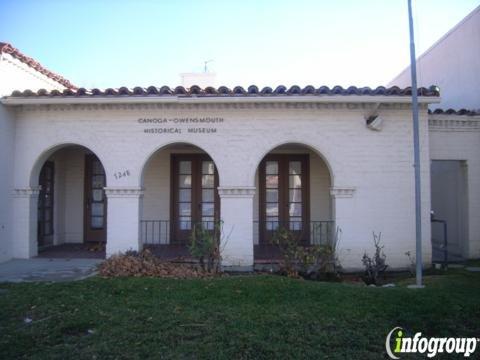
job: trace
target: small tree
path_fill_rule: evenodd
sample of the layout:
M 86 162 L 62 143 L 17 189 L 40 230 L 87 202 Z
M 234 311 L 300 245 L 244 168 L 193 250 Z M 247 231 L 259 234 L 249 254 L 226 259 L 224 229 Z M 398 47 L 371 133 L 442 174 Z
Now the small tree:
M 299 255 L 298 250 L 299 250 L 298 241 L 295 237 L 293 232 L 288 230 L 284 227 L 279 227 L 275 232 L 272 237 L 271 242 L 279 248 L 282 257 L 283 263 L 283 269 L 288 277 L 298 277 L 298 269 L 297 264 Z
M 213 229 L 206 228 L 203 223 L 194 224 L 190 239 L 189 250 L 191 255 L 199 260 L 200 265 L 203 270 L 210 273 L 217 273 L 220 271 L 221 259 L 221 245 L 222 221 L 215 221 L 213 224 Z
M 380 275 L 384 273 L 388 267 L 386 264 L 386 256 L 383 251 L 384 245 L 380 246 L 381 238 L 381 232 L 377 235 L 373 231 L 373 237 L 375 249 L 375 256 L 371 257 L 365 252 L 362 258 L 362 262 L 365 267 L 365 273 L 363 279 L 366 284 L 369 285 L 371 284 L 378 285 L 378 280 Z
M 339 235 L 341 231 L 338 227 L 333 237 L 329 238 L 325 244 L 306 246 L 298 246 L 296 254 L 297 256 L 297 265 L 300 275 L 307 278 L 325 279 L 332 280 L 339 280 L 340 278 L 341 265 L 338 256 L 338 249 Z

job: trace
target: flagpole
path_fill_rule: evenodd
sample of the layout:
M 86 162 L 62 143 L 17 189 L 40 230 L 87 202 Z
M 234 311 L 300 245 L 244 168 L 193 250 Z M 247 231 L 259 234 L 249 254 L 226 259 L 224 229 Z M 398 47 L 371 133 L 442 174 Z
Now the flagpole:
M 421 211 L 421 199 L 420 154 L 419 128 L 418 105 L 417 83 L 416 70 L 416 62 L 414 36 L 412 8 L 411 0 L 408 0 L 409 25 L 410 41 L 410 57 L 411 63 L 410 67 L 411 71 L 412 95 L 413 134 L 414 156 L 415 189 L 415 207 L 416 241 L 416 287 L 419 288 L 423 287 L 422 282 L 422 234 Z

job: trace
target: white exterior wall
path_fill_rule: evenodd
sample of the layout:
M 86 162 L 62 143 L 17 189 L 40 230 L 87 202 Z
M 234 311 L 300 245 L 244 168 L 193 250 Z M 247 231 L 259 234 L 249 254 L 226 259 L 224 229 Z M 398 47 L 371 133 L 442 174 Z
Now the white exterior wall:
M 0 167 L 3 171 L 0 171 L 0 262 L 10 259 L 13 255 L 11 246 L 12 230 L 13 205 L 12 201 L 13 187 L 13 167 L 15 128 L 14 113 L 13 109 L 9 109 L 0 103 Z M 61 90 L 65 88 L 64 86 L 42 74 L 34 70 L 27 65 L 8 54 L 0 54 L 0 97 L 10 95 L 15 89 L 31 89 L 35 91 L 42 88 L 49 90 L 57 89 Z
M 55 188 L 54 225 L 55 229 L 54 240 L 54 244 L 71 243 L 82 243 L 84 238 L 83 236 L 84 216 L 84 195 L 85 157 L 87 150 L 83 148 L 73 146 L 62 149 L 55 153 L 53 158 L 55 165 Z
M 170 151 L 166 150 L 161 150 L 152 156 L 152 158 L 145 170 L 144 179 L 143 219 L 147 220 L 170 220 Z
M 14 187 L 20 190 L 35 187 L 41 163 L 61 144 L 78 144 L 87 147 L 99 157 L 106 169 L 108 204 L 107 254 L 138 247 L 138 221 L 141 216 L 143 187 L 148 189 L 148 170 L 144 182 L 142 176 L 143 165 L 158 149 L 173 143 L 190 143 L 201 148 L 213 158 L 219 171 L 222 218 L 225 222 L 225 232 L 232 232 L 226 251 L 232 265 L 250 265 L 253 245 L 253 200 L 256 170 L 261 159 L 274 148 L 287 143 L 304 144 L 323 156 L 332 174 L 333 216 L 342 230 L 340 258 L 346 268 L 360 268 L 363 250 L 373 251 L 372 231 L 381 232 L 389 265 L 393 267 L 408 266 L 408 260 L 404 253 L 415 249 L 412 130 L 409 108 L 401 105 L 379 108 L 380 114 L 385 121 L 383 131 L 375 132 L 366 128 L 364 106 L 336 104 L 304 105 L 300 104 L 286 105 L 167 105 L 154 105 L 53 106 L 42 108 L 27 108 L 18 113 L 15 142 L 15 156 Z M 430 204 L 429 183 L 427 114 L 424 108 L 421 114 L 422 174 L 424 263 L 429 263 L 431 251 L 429 217 Z M 145 133 L 144 128 L 161 128 L 166 126 L 140 124 L 138 118 L 175 118 L 180 117 L 222 117 L 224 122 L 212 125 L 171 125 L 182 130 L 182 133 L 164 134 Z M 187 133 L 189 127 L 215 127 L 216 133 Z M 17 203 L 18 215 L 26 214 L 26 201 Z M 13 241 L 25 243 L 24 234 L 19 232 Z M 145 211 L 156 211 L 145 198 Z M 114 174 L 127 170 L 130 175 L 116 178 Z
M 440 108 L 469 109 L 480 109 L 480 5 L 463 20 L 417 59 L 417 68 L 418 86 L 439 85 L 442 102 L 430 105 L 432 109 Z M 390 86 L 395 85 L 402 87 L 411 86 L 410 67 L 408 67 L 390 82 Z
M 66 88 L 54 80 L 35 70 L 26 64 L 10 55 L 3 52 L 0 56 L 0 96 L 10 95 L 15 90 L 24 90 L 29 89 L 33 91 L 36 91 L 40 89 L 53 90 L 53 89 L 62 90 Z
M 330 190 L 331 186 L 330 175 L 327 167 L 322 159 L 316 154 L 310 151 L 310 217 L 311 221 L 325 221 L 332 220 L 332 208 Z
M 12 257 L 11 241 L 12 231 L 12 209 L 13 205 L 12 201 L 13 181 L 13 164 L 12 159 L 14 156 L 14 148 L 15 126 L 13 110 L 7 108 L 0 104 L 0 169 L 2 169 L 0 172 L 0 262 L 7 260 Z
M 480 223 L 477 216 L 480 212 L 480 116 L 438 115 L 433 113 L 430 117 L 430 156 L 431 160 L 461 160 L 466 162 L 467 182 L 467 189 L 468 235 L 468 248 L 465 255 L 469 258 L 480 258 Z

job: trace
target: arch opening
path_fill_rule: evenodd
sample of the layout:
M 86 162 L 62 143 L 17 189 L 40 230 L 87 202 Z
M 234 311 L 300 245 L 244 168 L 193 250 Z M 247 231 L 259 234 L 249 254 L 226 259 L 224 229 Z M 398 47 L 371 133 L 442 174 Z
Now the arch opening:
M 144 247 L 148 248 L 156 255 L 165 259 L 190 256 L 188 248 L 192 231 L 197 226 L 201 226 L 205 229 L 213 231 L 216 223 L 220 218 L 220 199 L 218 193 L 219 175 L 215 162 L 206 151 L 195 145 L 188 143 L 173 143 L 156 150 L 147 160 L 142 170 L 141 181 L 144 190 L 144 194 L 141 206 L 142 216 L 140 223 L 141 241 Z
M 262 156 L 258 158 L 256 166 L 256 170 L 254 174 L 254 178 L 251 180 L 254 185 L 256 182 L 257 172 L 260 165 L 263 160 L 268 154 L 272 152 L 285 150 L 292 149 L 295 151 L 304 151 L 310 152 L 318 156 L 323 162 L 327 168 L 330 178 L 331 185 L 334 186 L 335 180 L 335 172 L 332 165 L 323 152 L 311 145 L 306 143 L 299 142 L 293 141 L 295 142 L 284 142 L 278 143 L 274 146 L 264 152 L 263 152 Z
M 288 143 L 277 146 L 266 153 L 258 165 L 255 175 L 255 185 L 257 190 L 253 202 L 254 236 L 254 253 L 255 261 L 270 260 L 278 258 L 280 254 L 278 247 L 273 244 L 275 233 L 280 229 L 286 229 L 299 244 L 307 246 L 325 244 L 332 241 L 335 229 L 334 220 L 334 200 L 330 193 L 333 181 L 333 177 L 329 165 L 322 155 L 307 145 L 295 143 Z
M 36 243 L 39 257 L 98 258 L 104 258 L 107 238 L 107 201 L 104 189 L 107 185 L 105 169 L 97 155 L 85 146 L 72 144 L 66 144 L 52 147 L 41 155 L 32 168 L 30 180 L 31 186 L 40 188 L 36 207 L 32 209 L 33 217 L 37 219 Z

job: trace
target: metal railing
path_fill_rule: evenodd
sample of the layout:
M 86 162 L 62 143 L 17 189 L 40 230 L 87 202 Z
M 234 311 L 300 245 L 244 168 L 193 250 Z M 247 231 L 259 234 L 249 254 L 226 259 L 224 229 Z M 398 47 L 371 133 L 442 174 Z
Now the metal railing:
M 170 220 L 140 220 L 140 228 L 141 238 L 142 244 L 147 245 L 165 245 L 170 244 Z
M 281 229 L 284 229 L 290 232 L 297 241 L 305 245 L 323 245 L 332 243 L 335 235 L 335 222 L 332 220 L 327 220 L 325 221 L 254 221 L 254 243 L 260 245 L 272 245 L 272 239 L 277 231 Z
M 335 234 L 335 222 L 330 220 L 325 221 L 291 221 L 287 222 L 277 221 L 253 221 L 253 231 L 254 243 L 258 245 L 272 245 L 271 240 L 278 229 L 282 228 L 291 231 L 294 237 L 302 243 L 306 245 L 323 245 L 333 242 Z M 144 245 L 166 245 L 183 243 L 171 237 L 171 222 L 168 220 L 141 220 L 140 224 L 141 240 Z M 196 224 L 191 222 L 179 221 L 178 228 L 184 231 L 191 232 Z M 215 221 L 205 221 L 197 223 L 197 225 L 201 224 L 204 229 L 213 230 L 215 226 Z
M 187 245 L 190 241 L 190 235 L 194 228 L 200 226 L 205 230 L 209 230 L 214 231 L 217 223 L 219 222 L 211 221 L 203 221 L 197 222 L 178 220 L 177 221 L 175 229 L 173 229 L 169 220 L 140 220 L 140 226 L 141 240 L 143 245 Z M 184 232 L 183 240 L 176 238 L 172 234 L 175 230 Z

